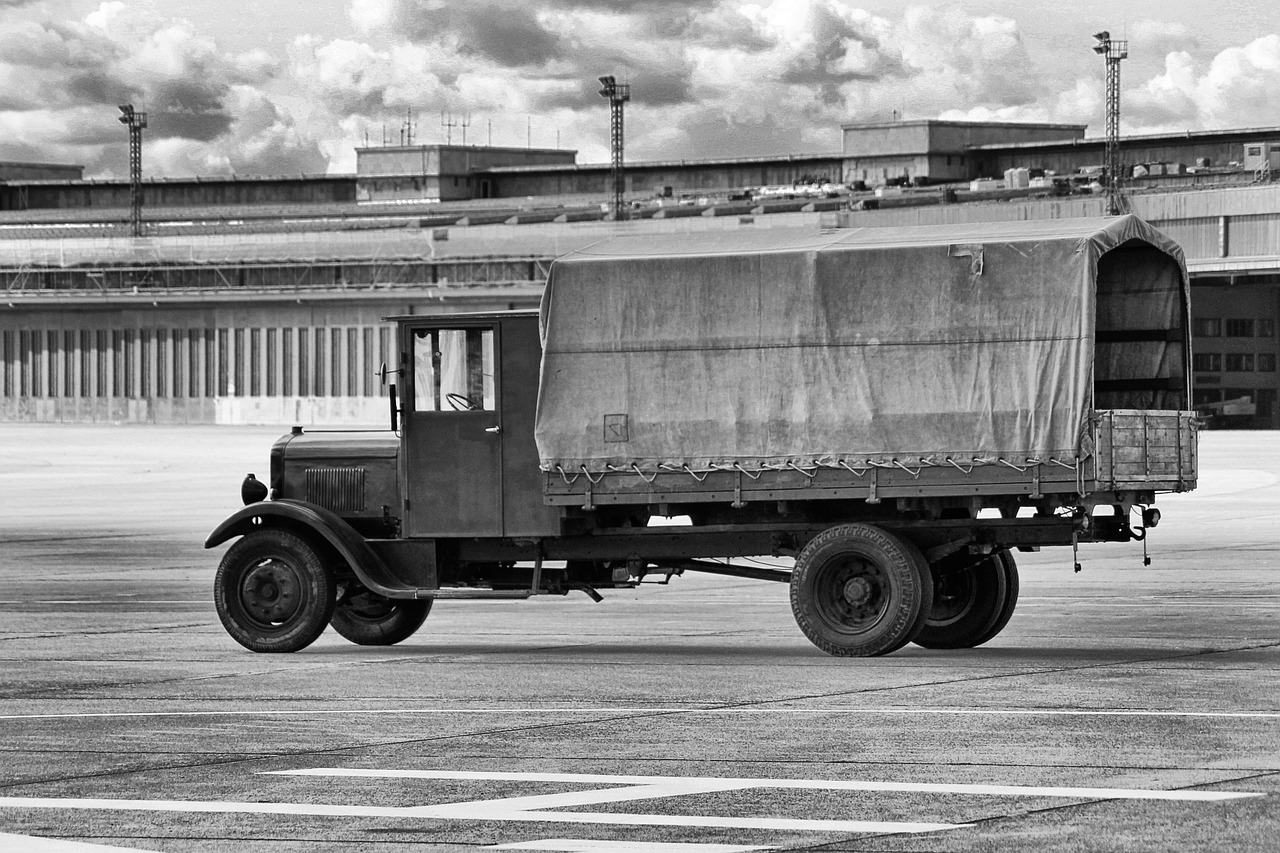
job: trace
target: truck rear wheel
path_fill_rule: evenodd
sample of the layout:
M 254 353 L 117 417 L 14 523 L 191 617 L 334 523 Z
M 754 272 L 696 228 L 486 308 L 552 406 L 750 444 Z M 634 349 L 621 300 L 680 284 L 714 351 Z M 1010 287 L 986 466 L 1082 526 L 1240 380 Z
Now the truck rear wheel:
M 247 533 L 230 547 L 221 561 L 215 579 L 214 598 L 218 615 L 229 635 L 239 643 L 255 652 L 293 652 L 309 646 L 323 632 L 333 611 L 336 595 L 336 584 L 333 574 L 313 547 L 301 537 L 289 531 L 269 528 Z
M 1003 549 L 973 566 L 968 579 L 954 578 L 938 581 L 935 568 L 935 604 L 914 642 L 928 648 L 967 648 L 979 646 L 994 638 L 1006 627 L 1016 607 L 1019 591 L 1019 579 L 1015 559 L 1009 551 Z
M 1003 568 L 1005 576 L 1005 594 L 995 621 L 974 645 L 981 645 L 998 635 L 1006 626 L 1010 620 L 1016 608 L 1020 586 L 1018 570 L 1015 560 L 1011 552 L 1004 550 L 999 553 L 1000 562 Z
M 339 599 L 329 623 L 339 635 L 356 644 L 369 646 L 394 645 L 413 635 L 425 621 L 433 603 L 431 599 L 392 599 L 373 593 L 362 587 L 354 587 Z
M 1000 616 L 1007 598 L 1007 574 L 1001 552 L 984 555 L 973 555 L 961 550 L 930 565 L 934 588 L 933 603 L 922 628 L 914 639 L 915 644 L 932 649 L 957 649 L 977 646 L 994 636 L 991 630 Z
M 798 557 L 790 585 L 792 611 L 802 632 L 820 649 L 835 656 L 872 656 L 886 654 L 906 645 L 920 629 L 932 603 L 932 581 L 928 566 L 918 549 L 907 540 L 868 524 L 846 524 L 826 529 L 807 544 Z

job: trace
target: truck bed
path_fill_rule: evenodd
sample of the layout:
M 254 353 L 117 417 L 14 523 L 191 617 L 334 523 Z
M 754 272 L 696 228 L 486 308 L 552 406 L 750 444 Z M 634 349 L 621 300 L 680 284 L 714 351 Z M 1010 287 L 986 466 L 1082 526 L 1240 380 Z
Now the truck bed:
M 544 499 L 547 504 L 590 508 L 602 505 L 716 503 L 743 505 L 755 501 L 804 501 L 861 499 L 874 504 L 886 498 L 951 498 L 1012 497 L 1037 499 L 1045 495 L 1061 495 L 1067 503 L 1106 493 L 1135 492 L 1182 492 L 1195 488 L 1197 476 L 1196 419 L 1194 412 L 1118 409 L 1094 411 L 1089 417 L 1076 459 L 1002 459 L 981 464 L 958 459 L 917 466 L 891 463 L 858 464 L 850 459 L 838 466 L 808 467 L 797 465 L 756 470 L 726 468 L 699 470 L 672 467 L 653 473 L 616 466 L 605 472 L 553 470 L 545 473 Z

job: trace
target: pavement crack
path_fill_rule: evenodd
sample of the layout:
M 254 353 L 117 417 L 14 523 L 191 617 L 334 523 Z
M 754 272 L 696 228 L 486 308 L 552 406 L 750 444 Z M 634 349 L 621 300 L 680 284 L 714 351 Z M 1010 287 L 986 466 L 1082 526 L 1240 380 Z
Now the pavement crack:
M 90 630 L 82 630 L 33 634 L 11 634 L 0 638 L 0 642 L 46 639 L 63 639 L 77 637 L 130 635 L 200 628 L 206 627 L 209 623 L 203 621 L 195 623 L 152 626 L 137 628 L 126 628 L 96 631 Z
M 888 693 L 949 685 L 998 681 L 1036 676 L 1078 672 L 1122 666 L 1186 659 L 1217 654 L 1275 648 L 1280 647 L 1280 640 L 1234 646 L 1222 649 L 1201 649 L 1193 651 L 1150 657 L 1144 657 L 1069 666 L 1047 667 L 1009 672 L 953 678 L 945 678 L 926 681 L 852 690 L 827 692 L 730 704 L 716 707 L 723 710 L 734 708 L 759 707 L 793 702 Z

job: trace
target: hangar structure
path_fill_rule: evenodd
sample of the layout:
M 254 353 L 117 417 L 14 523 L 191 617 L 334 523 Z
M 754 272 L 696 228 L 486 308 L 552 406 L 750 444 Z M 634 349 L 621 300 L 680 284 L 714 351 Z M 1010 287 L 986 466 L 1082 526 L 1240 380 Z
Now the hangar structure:
M 1104 139 L 1085 136 L 1085 125 L 1041 123 L 977 122 L 925 119 L 843 125 L 841 151 L 761 157 L 627 162 L 625 178 L 628 200 L 739 192 L 748 188 L 816 182 L 883 184 L 902 181 L 936 184 L 1001 177 L 1007 169 L 1028 168 L 1068 174 L 1103 163 Z M 232 206 L 395 205 L 499 199 L 524 201 L 548 198 L 602 201 L 612 193 L 611 164 L 577 164 L 575 150 L 442 144 L 368 146 L 357 149 L 356 175 L 247 176 L 143 179 L 147 208 Z M 1280 126 L 1121 137 L 1119 153 L 1128 173 L 1135 165 L 1157 163 L 1175 166 L 1171 178 L 1197 163 L 1220 171 L 1234 166 L 1241 176 L 1252 177 L 1248 151 L 1276 152 L 1271 177 L 1280 177 Z M 90 210 L 103 214 L 128 204 L 128 180 L 82 180 L 82 167 L 54 164 L 0 164 L 0 211 Z
M 770 228 L 795 224 L 857 226 L 1101 215 L 1104 203 L 1096 196 L 1053 197 L 822 213 L 850 199 L 769 203 L 720 200 L 651 211 L 628 222 L 607 222 L 598 209 L 609 196 L 608 167 L 578 167 L 569 151 L 519 149 L 469 161 L 469 151 L 437 151 L 437 161 L 402 146 L 364 171 L 376 194 L 394 196 L 409 186 L 414 197 L 359 204 L 359 176 L 185 179 L 148 181 L 152 234 L 138 239 L 113 226 L 127 219 L 128 182 L 34 179 L 15 171 L 0 187 L 0 420 L 359 424 L 386 423 L 385 389 L 375 377 L 395 361 L 386 316 L 536 306 L 552 258 L 617 233 Z M 1236 183 L 1209 187 L 1150 185 L 1130 195 L 1132 210 L 1178 240 L 1186 250 L 1192 276 L 1195 403 L 1220 425 L 1279 428 L 1280 183 L 1262 183 L 1240 168 L 1219 177 Z M 837 156 L 665 162 L 632 177 L 648 195 L 657 187 L 696 187 L 699 193 L 798 178 L 826 166 L 847 170 L 855 154 L 870 178 L 898 168 L 939 178 L 952 155 L 949 176 L 1071 153 L 1083 164 L 1098 162 L 1102 145 L 1074 126 L 1023 126 L 1019 142 L 999 141 L 990 124 L 972 128 L 956 122 L 896 122 L 846 135 L 846 151 Z M 1121 149 L 1155 159 L 1220 158 L 1244 146 L 1280 139 L 1280 128 L 1127 139 Z M 429 197 L 431 170 L 464 189 L 468 161 L 496 197 L 437 201 Z M 401 182 L 415 158 L 418 186 Z M 502 202 L 503 188 L 519 188 L 519 199 Z M 1045 140 L 1056 132 L 1074 141 Z

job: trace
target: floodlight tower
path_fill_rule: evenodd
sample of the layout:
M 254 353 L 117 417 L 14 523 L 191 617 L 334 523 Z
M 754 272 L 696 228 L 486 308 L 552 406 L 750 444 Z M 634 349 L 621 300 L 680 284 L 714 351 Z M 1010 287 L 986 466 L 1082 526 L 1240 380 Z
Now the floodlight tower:
M 613 194 L 612 207 L 615 220 L 626 219 L 626 212 L 623 201 L 625 182 L 623 167 L 624 155 L 624 138 L 623 105 L 630 100 L 630 83 L 617 83 L 614 76 L 608 75 L 597 78 L 602 85 L 599 94 L 609 100 L 611 108 L 611 175 Z
M 1104 57 L 1106 64 L 1106 136 L 1104 162 L 1108 208 L 1108 212 L 1113 215 L 1122 212 L 1119 141 L 1120 85 L 1120 62 L 1128 57 L 1128 40 L 1113 40 L 1107 30 L 1094 34 L 1098 44 L 1093 47 L 1094 52 Z
M 118 120 L 129 128 L 130 150 L 130 192 L 132 236 L 137 237 L 142 236 L 142 223 L 141 210 L 142 206 L 141 159 L 142 130 L 147 127 L 147 112 L 136 112 L 132 104 L 119 105 L 121 115 Z

